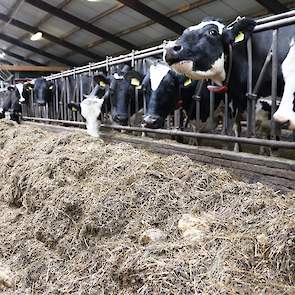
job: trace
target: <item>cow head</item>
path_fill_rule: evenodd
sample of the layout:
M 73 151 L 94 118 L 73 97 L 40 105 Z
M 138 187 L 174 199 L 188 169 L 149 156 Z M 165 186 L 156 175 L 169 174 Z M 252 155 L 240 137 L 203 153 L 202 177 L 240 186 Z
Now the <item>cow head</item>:
M 0 118 L 5 118 L 10 119 L 17 122 L 18 123 L 20 123 L 21 111 L 21 107 L 19 101 L 20 97 L 20 93 L 16 87 L 11 85 L 12 86 L 8 86 L 7 91 L 2 93 L 1 92 L 2 97 L 1 101 L 2 100 L 0 108 Z
M 100 122 L 99 117 L 101 113 L 101 109 L 104 101 L 104 98 L 98 98 L 97 96 L 91 95 L 84 95 L 84 100 L 80 103 L 73 103 L 73 102 L 68 104 L 68 108 L 75 112 L 79 111 L 86 122 L 87 132 L 90 135 L 95 137 L 99 137 L 99 132 Z
M 34 89 L 34 103 L 35 101 L 38 105 L 42 106 L 46 105 L 46 103 L 50 102 L 52 98 L 54 85 L 53 84 L 51 81 L 48 81 L 43 78 L 39 78 L 35 80 Z
M 22 94 L 21 92 L 22 97 L 20 101 L 21 102 L 23 103 L 27 103 L 29 101 L 32 90 L 33 92 L 34 87 L 34 83 L 32 82 L 27 82 L 23 84 Z
M 187 28 L 183 33 L 176 41 L 167 43 L 164 53 L 164 58 L 169 65 L 178 73 L 184 74 L 194 80 L 211 79 L 220 85 L 224 81 L 226 76 L 225 63 L 227 51 L 230 44 L 234 44 L 235 40 L 237 41 L 246 40 L 255 27 L 255 21 L 247 18 L 242 18 L 236 21 L 231 27 L 227 27 L 219 20 L 209 18 L 205 18 L 200 24 Z
M 143 120 L 143 126 L 147 128 L 163 128 L 166 117 L 174 110 L 176 105 L 176 101 L 178 94 L 179 87 L 178 78 L 176 73 L 170 70 L 169 66 L 165 63 L 157 61 L 150 66 L 150 71 L 146 76 L 143 81 L 143 86 L 146 91 L 146 102 L 147 108 L 146 113 Z
M 113 121 L 121 125 L 128 125 L 128 120 L 129 108 L 133 107 L 132 101 L 134 98 L 134 91 L 135 87 L 140 85 L 142 78 L 140 74 L 134 70 L 130 70 L 130 68 L 128 65 L 124 65 L 121 70 L 117 71 L 111 75 L 107 76 L 103 73 L 99 73 L 95 78 L 96 82 L 102 87 L 106 87 L 106 94 L 110 100 L 111 108 L 111 113 Z

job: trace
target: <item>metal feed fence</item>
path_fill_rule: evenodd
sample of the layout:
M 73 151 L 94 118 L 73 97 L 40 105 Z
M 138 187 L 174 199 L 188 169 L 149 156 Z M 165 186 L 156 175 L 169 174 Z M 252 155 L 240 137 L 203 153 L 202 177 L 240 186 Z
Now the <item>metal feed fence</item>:
M 102 127 L 119 130 L 138 131 L 142 133 L 149 133 L 162 134 L 172 136 L 184 136 L 199 139 L 204 139 L 215 140 L 223 142 L 243 143 L 262 146 L 277 147 L 295 149 L 294 136 L 294 132 L 288 141 L 275 141 L 276 127 L 274 122 L 272 122 L 271 130 L 272 140 L 268 140 L 255 138 L 256 124 L 255 120 L 257 95 L 267 69 L 268 65 L 272 64 L 272 115 L 276 110 L 278 98 L 277 93 L 278 53 L 278 40 L 279 28 L 286 26 L 295 24 L 295 10 L 289 12 L 264 18 L 257 21 L 254 33 L 263 31 L 272 30 L 273 34 L 272 44 L 266 57 L 257 81 L 253 81 L 253 76 L 252 43 L 251 38 L 247 41 L 248 63 L 247 119 L 246 122 L 246 136 L 238 138 L 230 135 L 229 116 L 229 99 L 225 93 L 225 108 L 221 134 L 211 133 L 200 133 L 200 98 L 195 94 L 196 108 L 196 120 L 197 132 L 191 132 L 181 131 L 180 116 L 180 111 L 175 111 L 173 118 L 169 116 L 166 124 L 167 130 L 148 129 L 139 127 L 125 126 L 114 126 L 108 124 L 108 112 L 111 110 L 103 110 L 104 114 Z M 33 103 L 32 96 L 28 105 L 24 110 L 24 119 L 45 122 L 54 122 L 59 124 L 78 125 L 83 125 L 81 116 L 68 110 L 67 105 L 70 101 L 80 102 L 85 91 L 85 86 L 82 82 L 84 76 L 90 77 L 87 87 L 89 92 L 95 87 L 93 77 L 98 71 L 105 70 L 108 74 L 112 66 L 114 66 L 124 63 L 130 63 L 132 68 L 136 70 L 140 66 L 142 66 L 144 58 L 153 57 L 163 53 L 163 44 L 158 46 L 153 47 L 142 50 L 135 50 L 125 55 L 121 55 L 117 57 L 108 57 L 103 61 L 95 63 L 90 63 L 82 67 L 72 69 L 45 77 L 46 80 L 51 81 L 55 84 L 55 93 L 52 102 L 44 107 L 40 107 Z M 215 94 L 211 92 L 210 97 L 210 113 L 209 120 L 213 120 Z M 139 108 L 138 97 L 138 90 L 135 90 L 135 108 L 137 112 Z M 144 98 L 144 114 L 146 109 L 146 104 Z M 70 76 L 72 80 L 70 87 Z

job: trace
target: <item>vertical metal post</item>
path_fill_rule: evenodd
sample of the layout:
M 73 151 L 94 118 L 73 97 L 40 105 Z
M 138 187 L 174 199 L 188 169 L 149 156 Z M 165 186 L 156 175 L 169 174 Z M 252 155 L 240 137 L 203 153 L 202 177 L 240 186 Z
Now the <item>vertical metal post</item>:
M 247 133 L 248 137 L 251 137 L 252 135 L 252 128 L 251 128 L 253 117 L 252 109 L 252 105 L 253 101 L 251 97 L 253 86 L 253 78 L 252 74 L 253 70 L 253 64 L 252 45 L 252 41 L 251 37 L 250 37 L 247 42 L 247 46 L 248 64 L 248 69 L 247 98 Z
M 229 129 L 229 99 L 227 91 L 224 95 L 224 103 L 225 107 L 224 112 L 223 129 L 223 134 L 228 135 Z
M 276 112 L 277 108 L 276 104 L 277 98 L 277 85 L 278 65 L 278 30 L 276 29 L 277 30 L 273 30 L 273 34 L 272 55 L 272 81 L 271 92 L 272 102 L 271 113 L 273 119 L 273 114 Z M 272 139 L 276 140 L 276 123 L 272 118 L 271 122 L 271 135 Z
M 135 112 L 137 113 L 139 110 L 139 91 L 137 87 L 135 87 Z M 134 70 L 137 71 L 138 71 L 138 61 L 134 61 Z M 133 53 L 134 55 L 134 52 Z
M 59 119 L 59 103 L 58 105 L 59 99 L 59 89 L 58 80 L 56 80 L 58 79 L 54 80 L 55 88 L 54 105 L 54 119 Z
M 210 126 L 213 126 L 214 119 L 214 115 L 215 99 L 215 93 L 211 91 L 209 95 L 210 95 L 210 107 L 209 120 L 208 120 L 210 128 L 212 127 Z M 213 81 L 212 84 L 213 86 Z
M 196 95 L 192 98 L 195 100 L 196 106 L 196 126 L 198 132 L 200 129 L 200 102 L 201 98 L 199 94 L 197 95 Z

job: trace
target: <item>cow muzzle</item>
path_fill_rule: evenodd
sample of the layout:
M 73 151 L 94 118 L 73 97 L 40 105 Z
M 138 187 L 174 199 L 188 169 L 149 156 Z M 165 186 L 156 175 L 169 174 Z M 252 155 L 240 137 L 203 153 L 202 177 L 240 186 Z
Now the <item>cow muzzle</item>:
M 143 120 L 142 126 L 146 128 L 157 129 L 162 128 L 164 124 L 164 120 L 161 116 L 153 115 L 146 115 Z
M 175 42 L 169 42 L 164 48 L 164 59 L 170 66 L 181 61 L 181 60 L 179 57 L 179 56 L 183 49 L 183 47 Z
M 120 125 L 124 126 L 128 125 L 128 116 L 126 115 L 120 114 L 116 114 L 112 116 L 113 121 Z

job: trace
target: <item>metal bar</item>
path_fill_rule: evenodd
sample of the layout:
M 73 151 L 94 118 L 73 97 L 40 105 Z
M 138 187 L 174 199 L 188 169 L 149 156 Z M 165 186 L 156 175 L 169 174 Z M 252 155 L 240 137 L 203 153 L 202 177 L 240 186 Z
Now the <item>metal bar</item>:
M 264 24 L 258 25 L 255 27 L 254 32 L 259 32 L 277 28 L 290 25 L 295 24 L 295 16 L 292 17 L 275 21 L 272 21 Z
M 40 0 L 24 0 L 31 5 L 49 13 L 70 23 L 74 24 L 74 25 L 90 32 L 98 36 L 118 45 L 129 50 L 131 50 L 138 47 L 118 37 L 117 37 L 112 34 L 81 19 L 63 10 L 49 4 L 44 1 Z
M 252 133 L 251 123 L 252 121 L 252 104 L 253 102 L 251 96 L 252 96 L 253 78 L 253 60 L 252 45 L 252 41 L 250 37 L 247 42 L 247 47 L 248 67 L 248 71 L 247 90 L 247 133 L 248 137 L 251 137 Z
M 276 104 L 277 98 L 277 85 L 278 65 L 278 30 L 274 30 L 273 33 L 272 53 L 272 78 L 271 85 L 272 83 L 271 90 L 272 103 L 271 110 L 271 116 L 273 119 L 273 114 L 276 112 L 277 108 Z M 271 133 L 272 139 L 276 138 L 275 130 L 276 128 L 276 123 L 272 118 L 271 125 Z
M 14 58 L 30 64 L 37 66 L 44 66 L 46 65 L 33 60 L 25 58 L 22 56 L 9 51 L 4 49 L 1 49 L 1 51 L 2 51 L 7 55 Z
M 223 135 L 212 134 L 206 133 L 199 133 L 180 131 L 176 130 L 156 129 L 151 129 L 139 127 L 120 126 L 114 125 L 108 125 L 102 124 L 101 127 L 109 129 L 118 130 L 122 130 L 140 132 L 145 132 L 149 133 L 179 136 L 212 140 L 219 140 L 225 142 L 233 142 L 249 144 L 264 146 L 276 147 L 280 148 L 293 149 L 295 148 L 295 142 L 286 142 L 282 141 L 268 140 L 252 138 L 238 137 Z M 87 125 L 82 122 L 78 122 L 62 120 L 56 120 L 48 119 L 33 117 L 22 117 L 26 121 L 34 121 L 56 123 L 61 124 L 65 124 L 75 126 L 79 126 L 83 127 Z
M 143 2 L 131 0 L 117 0 L 120 2 L 141 14 L 149 18 L 165 27 L 174 32 L 178 34 L 182 34 L 182 33 L 186 28 L 168 17 L 162 14 L 143 3 Z
M 102 59 L 102 57 L 85 49 L 67 41 L 60 39 L 59 38 L 44 31 L 37 27 L 32 26 L 26 23 L 25 23 L 13 18 L 11 20 L 9 17 L 2 13 L 0 13 L 0 20 L 1 20 L 7 23 L 10 19 L 10 25 L 14 26 L 21 29 L 34 34 L 35 33 L 39 31 L 43 32 L 43 38 L 60 45 L 73 51 L 89 57 L 91 58 L 98 59 Z
M 261 71 L 254 88 L 253 92 L 256 96 L 257 95 L 263 80 L 267 67 L 272 59 L 272 47 L 271 47 L 268 53 L 263 66 Z
M 266 17 L 256 20 L 256 22 L 258 25 L 263 24 L 270 22 L 287 18 L 294 16 L 295 16 L 295 10 L 292 10 L 284 13 L 278 14 L 272 16 Z
M 46 57 L 50 59 L 55 60 L 63 64 L 65 64 L 71 66 L 77 66 L 77 64 L 65 59 L 49 53 L 38 48 L 25 43 L 17 39 L 2 33 L 0 33 L 0 39 L 4 40 L 5 41 L 21 48 L 26 49 L 33 52 Z
M 223 129 L 223 134 L 228 135 L 229 127 L 229 99 L 227 91 L 224 95 L 224 101 L 225 107 L 224 112 Z
M 215 101 L 215 93 L 211 91 L 210 94 L 210 106 L 209 121 L 209 126 L 213 126 L 214 117 Z

